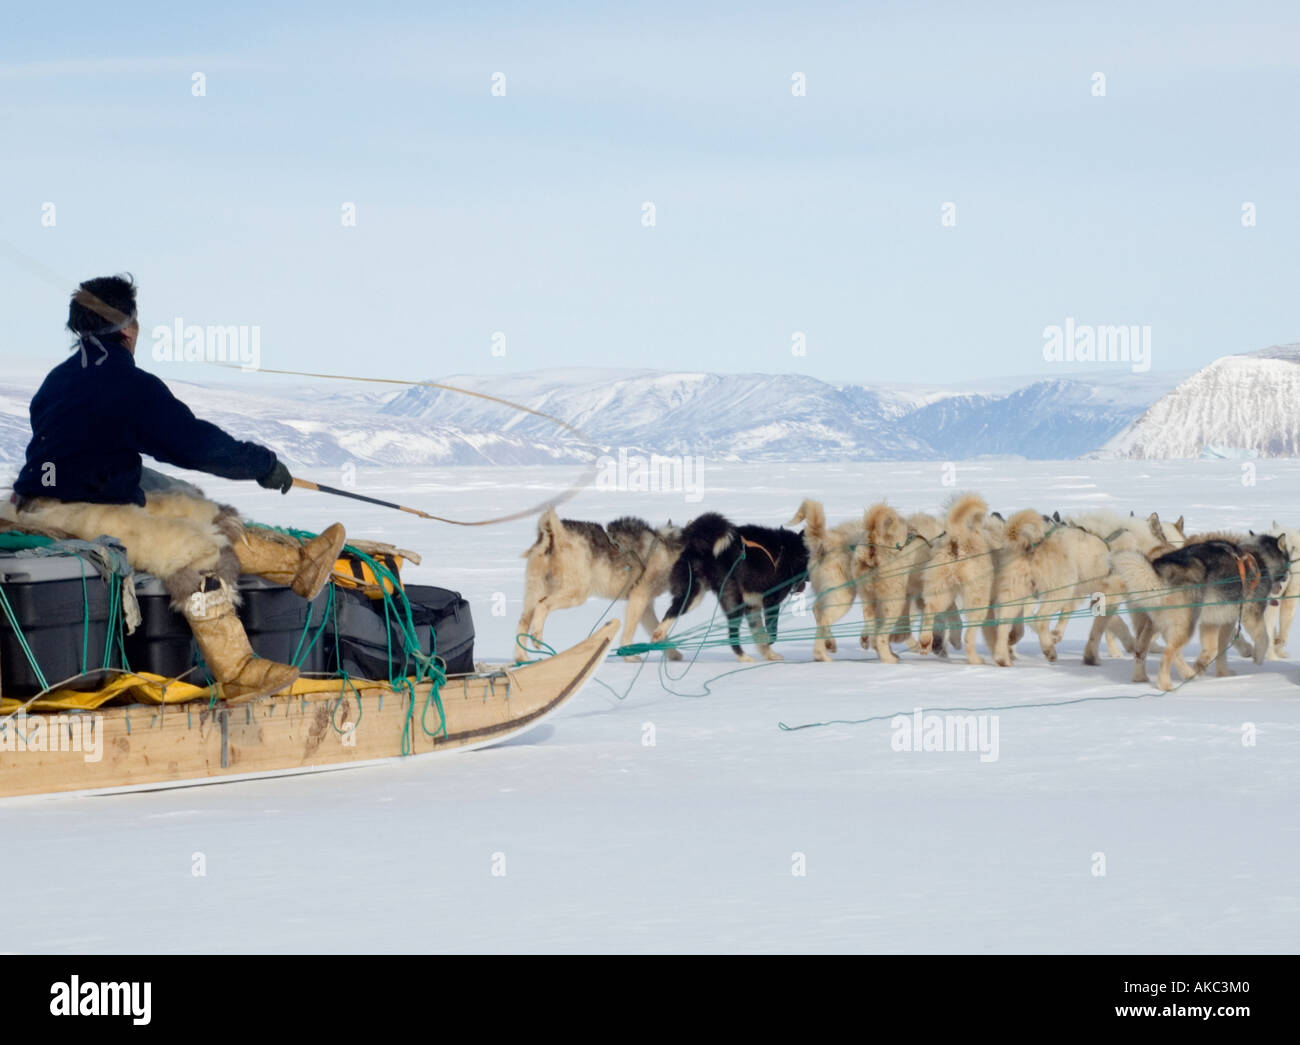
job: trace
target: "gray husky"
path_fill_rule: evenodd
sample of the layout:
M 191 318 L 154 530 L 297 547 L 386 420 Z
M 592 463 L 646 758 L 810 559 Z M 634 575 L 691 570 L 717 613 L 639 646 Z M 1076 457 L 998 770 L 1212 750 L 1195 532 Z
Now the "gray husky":
M 1214 533 L 1189 538 L 1186 545 L 1149 561 L 1138 551 L 1122 551 L 1112 555 L 1112 566 L 1123 579 L 1128 592 L 1126 600 L 1138 627 L 1135 649 L 1134 681 L 1147 682 L 1145 659 L 1152 637 L 1158 633 L 1165 643 L 1157 685 L 1163 690 L 1173 689 L 1169 668 L 1174 665 L 1188 678 L 1205 670 L 1213 660 L 1220 677 L 1230 674 L 1226 664 L 1226 652 L 1240 628 L 1254 640 L 1253 656 L 1257 664 L 1265 659 L 1270 643 L 1265 623 L 1265 610 L 1270 599 L 1278 599 L 1287 587 L 1290 565 L 1285 536 Z M 1200 623 L 1201 651 L 1191 672 L 1182 662 L 1181 652 Z
M 659 626 L 654 609 L 654 598 L 668 590 L 670 572 L 682 549 L 681 530 L 670 522 L 656 529 L 637 517 L 622 517 L 608 524 L 560 519 L 552 507 L 539 518 L 537 539 L 523 556 L 527 561 L 523 612 L 517 628 L 516 659 L 527 659 L 531 652 L 524 647 L 522 637 L 529 634 L 540 643 L 547 616 L 553 610 L 580 606 L 592 597 L 628 602 L 621 645 L 629 645 L 639 621 L 650 634 Z M 678 651 L 670 648 L 668 659 L 682 659 Z

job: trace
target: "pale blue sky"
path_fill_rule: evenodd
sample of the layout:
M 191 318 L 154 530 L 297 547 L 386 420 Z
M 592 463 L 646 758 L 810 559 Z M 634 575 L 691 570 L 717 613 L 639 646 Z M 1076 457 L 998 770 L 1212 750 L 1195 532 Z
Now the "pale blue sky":
M 0 238 L 70 280 L 129 268 L 142 285 L 143 324 L 259 324 L 264 365 L 408 376 L 609 364 L 685 369 L 804 371 L 827 379 L 946 382 L 998 375 L 1060 372 L 1042 360 L 1042 329 L 1049 324 L 1150 324 L 1155 369 L 1192 369 L 1222 354 L 1300 339 L 1295 307 L 1300 206 L 1300 17 L 1293 4 L 734 4 L 702 15 L 695 4 L 314 4 L 302 15 L 242 2 L 212 5 L 50 3 L 8 7 L 0 47 Z M 62 358 L 66 294 L 0 255 L 5 321 L 3 357 Z M 791 73 L 807 74 L 807 98 L 790 95 Z M 957 227 L 940 227 L 940 206 L 956 202 Z M 807 333 L 808 356 L 791 356 L 792 332 Z M 1258 206 L 1257 227 L 1241 227 L 1242 202 Z M 641 227 L 642 202 L 656 204 L 657 227 Z M 357 204 L 358 227 L 341 226 L 340 207 Z M 191 96 L 193 72 L 206 74 L 206 97 Z M 491 355 L 491 334 L 506 333 L 506 356 Z M 56 204 L 56 227 L 41 227 L 44 202 Z M 1106 74 L 1106 97 L 1091 96 L 1093 73 Z M 506 74 L 506 97 L 489 94 L 496 71 Z

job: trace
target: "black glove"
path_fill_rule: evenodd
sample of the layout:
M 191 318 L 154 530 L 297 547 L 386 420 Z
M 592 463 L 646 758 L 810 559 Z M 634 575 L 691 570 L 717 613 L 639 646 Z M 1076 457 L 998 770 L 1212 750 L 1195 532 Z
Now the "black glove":
M 272 470 L 257 480 L 260 486 L 269 489 L 279 489 L 282 494 L 287 494 L 293 483 L 293 478 L 285 465 L 277 460 Z

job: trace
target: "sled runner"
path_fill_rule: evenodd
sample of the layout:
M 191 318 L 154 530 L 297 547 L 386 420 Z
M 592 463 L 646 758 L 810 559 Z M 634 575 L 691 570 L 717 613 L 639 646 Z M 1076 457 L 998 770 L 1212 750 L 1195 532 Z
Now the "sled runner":
M 341 768 L 400 757 L 492 745 L 537 725 L 583 688 L 611 647 L 620 622 L 611 620 L 586 640 L 549 658 L 524 665 L 449 677 L 439 688 L 426 681 L 408 687 L 350 679 L 300 679 L 289 692 L 231 707 L 203 700 L 175 701 L 189 690 L 206 695 L 206 689 L 189 686 L 174 694 L 146 676 L 118 675 L 113 696 L 139 696 L 140 703 L 84 709 L 89 694 L 73 692 L 61 698 L 57 692 L 42 699 L 43 714 L 17 714 L 0 726 L 0 797 L 177 786 Z

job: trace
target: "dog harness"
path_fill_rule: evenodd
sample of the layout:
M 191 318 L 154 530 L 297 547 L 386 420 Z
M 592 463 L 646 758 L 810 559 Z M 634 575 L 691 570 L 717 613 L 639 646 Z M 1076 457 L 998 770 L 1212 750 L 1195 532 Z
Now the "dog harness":
M 1237 556 L 1237 562 L 1239 574 L 1243 589 L 1243 598 L 1248 598 L 1259 584 L 1262 576 L 1262 571 L 1255 557 L 1250 552 Z M 1251 577 L 1248 585 L 1247 579 L 1248 569 Z
M 777 559 L 773 557 L 769 550 L 764 547 L 761 543 L 745 537 L 742 534 L 741 538 L 742 544 L 747 548 L 756 548 L 763 552 L 768 558 L 774 569 L 777 567 Z

